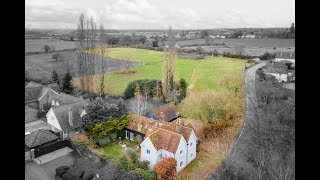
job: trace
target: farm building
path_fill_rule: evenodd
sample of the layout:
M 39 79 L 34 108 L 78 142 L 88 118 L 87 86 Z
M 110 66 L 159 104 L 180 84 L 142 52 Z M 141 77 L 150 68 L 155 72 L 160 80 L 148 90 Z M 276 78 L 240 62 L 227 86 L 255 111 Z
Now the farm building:
M 265 70 L 265 74 L 268 74 L 274 76 L 278 81 L 279 82 L 287 82 L 288 80 L 287 70 L 285 66 L 279 65 L 269 65 Z
M 174 123 L 166 122 L 163 120 L 156 120 L 137 115 L 130 115 L 130 121 L 126 129 L 126 138 L 133 139 L 134 136 L 140 135 L 142 139 L 144 139 L 140 145 L 141 146 L 140 159 L 142 161 L 149 161 L 149 168 L 153 168 L 159 161 L 166 157 L 171 157 L 177 160 L 177 164 L 176 171 L 178 172 L 184 168 L 188 164 L 196 157 L 196 150 L 197 140 L 196 136 L 192 127 L 188 127 L 183 125 L 183 123 Z
M 285 61 L 283 60 L 289 61 L 295 64 L 295 53 L 293 52 L 277 52 L 274 60 L 276 62 Z
M 170 122 L 180 117 L 180 115 L 176 110 L 177 107 L 173 104 L 175 103 L 169 103 L 152 110 L 152 112 L 150 112 L 148 116 L 149 118 L 153 118 L 157 120 L 163 119 L 164 121 L 169 122 Z

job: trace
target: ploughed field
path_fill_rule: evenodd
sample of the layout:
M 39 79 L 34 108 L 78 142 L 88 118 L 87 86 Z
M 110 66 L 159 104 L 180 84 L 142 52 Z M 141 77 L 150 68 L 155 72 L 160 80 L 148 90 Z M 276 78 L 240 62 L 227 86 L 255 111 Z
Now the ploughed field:
M 232 73 L 238 71 L 244 70 L 246 60 L 235 59 L 231 58 L 225 58 L 220 56 L 218 57 L 212 57 L 201 60 L 183 59 L 179 58 L 177 59 L 176 74 L 176 79 L 184 78 L 190 85 L 189 87 L 194 91 L 219 90 L 219 79 L 225 74 Z M 117 58 L 121 59 L 124 55 L 122 54 L 131 54 L 131 60 L 138 62 L 143 62 L 145 65 L 132 68 L 130 68 L 136 72 L 125 74 L 116 72 L 106 73 L 107 83 L 107 94 L 118 95 L 122 95 L 128 83 L 134 80 L 147 78 L 152 79 L 161 79 L 162 74 L 162 70 L 163 52 L 156 51 L 143 49 L 125 48 L 112 48 L 108 50 L 108 56 L 112 58 Z
M 210 43 L 217 44 L 223 44 L 224 42 L 225 46 L 222 45 L 204 46 L 205 42 L 205 39 L 197 39 L 189 40 L 177 41 L 178 44 L 187 49 L 195 49 L 197 48 L 196 44 L 200 45 L 206 51 L 212 51 L 217 50 L 221 55 L 223 52 L 227 52 L 236 53 L 240 49 L 244 50 L 243 54 L 248 55 L 255 56 L 259 56 L 266 52 L 271 52 L 271 53 L 280 51 L 285 52 L 290 52 L 294 51 L 295 47 L 295 39 L 275 39 L 271 38 L 263 39 L 256 39 L 229 38 L 225 39 L 213 39 Z

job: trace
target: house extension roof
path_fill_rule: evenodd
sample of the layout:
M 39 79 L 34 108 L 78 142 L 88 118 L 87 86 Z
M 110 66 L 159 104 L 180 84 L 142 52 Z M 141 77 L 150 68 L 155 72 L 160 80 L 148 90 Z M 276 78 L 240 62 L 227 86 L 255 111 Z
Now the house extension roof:
M 30 148 L 31 148 L 50 142 L 58 139 L 60 138 L 48 130 L 41 129 L 36 131 L 35 131 L 30 134 L 26 136 L 25 137 L 25 145 Z
M 179 145 L 182 135 L 171 131 L 160 128 L 157 130 L 149 136 L 150 140 L 156 149 L 156 150 L 163 149 L 167 151 L 171 152 L 175 154 Z
M 159 129 L 163 129 L 182 135 L 186 141 L 188 141 L 193 129 L 189 127 L 183 126 L 177 126 L 176 124 L 168 122 L 162 121 L 160 121 L 152 119 L 138 115 L 130 114 L 132 115 L 129 115 L 130 120 L 129 123 L 126 128 L 146 135 L 144 136 L 146 137 L 152 133 Z
M 179 113 L 176 110 L 176 105 L 175 107 L 174 103 L 170 103 L 166 104 L 157 108 L 152 110 L 152 112 L 156 115 L 159 120 L 163 114 L 164 121 L 168 121 L 167 122 L 172 120 L 178 117 L 179 117 Z
M 52 111 L 53 111 L 63 131 L 73 129 L 75 129 L 81 126 L 82 124 L 81 118 L 80 116 L 82 112 L 78 111 L 81 109 L 84 109 L 85 103 L 83 102 L 75 102 L 77 103 L 73 103 L 65 105 L 60 106 L 52 107 Z M 69 123 L 69 109 L 72 113 L 73 126 Z

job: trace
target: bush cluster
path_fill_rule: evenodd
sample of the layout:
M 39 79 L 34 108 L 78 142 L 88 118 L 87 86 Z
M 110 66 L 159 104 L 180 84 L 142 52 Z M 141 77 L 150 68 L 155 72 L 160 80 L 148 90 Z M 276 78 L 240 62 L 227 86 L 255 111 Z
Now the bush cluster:
M 126 155 L 122 156 L 119 161 L 120 165 L 121 168 L 134 174 L 143 178 L 152 180 L 156 180 L 157 178 L 157 174 L 153 171 L 148 169 L 148 163 L 150 162 L 144 161 L 139 161 L 137 152 L 133 151 L 129 151 Z
M 159 90 L 161 90 L 161 81 L 152 79 L 141 79 L 139 80 L 131 81 L 127 86 L 124 93 L 124 98 L 130 98 L 135 96 L 135 92 L 138 90 L 143 93 L 146 91 L 149 98 L 155 97 L 157 94 L 157 83 L 159 86 Z
M 229 52 L 225 52 L 221 55 L 223 55 L 223 57 L 235 58 L 242 59 L 252 59 L 253 57 L 249 55 L 234 54 L 233 54 Z

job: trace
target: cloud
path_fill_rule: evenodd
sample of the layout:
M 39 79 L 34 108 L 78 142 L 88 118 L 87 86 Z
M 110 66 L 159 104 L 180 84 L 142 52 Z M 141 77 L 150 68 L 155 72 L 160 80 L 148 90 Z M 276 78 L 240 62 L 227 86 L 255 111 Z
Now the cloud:
M 246 11 L 241 11 L 238 9 L 228 9 L 224 8 L 221 14 L 215 5 L 216 9 L 212 8 L 212 12 L 203 17 L 203 12 L 181 5 L 175 7 L 170 5 L 171 0 L 161 1 L 157 6 L 154 1 L 148 0 L 97 0 L 93 1 L 81 0 L 74 1 L 52 0 L 48 1 L 44 0 L 26 0 L 25 7 L 26 9 L 25 14 L 26 28 L 76 28 L 77 22 L 80 14 L 84 13 L 87 18 L 93 17 L 97 24 L 103 24 L 105 28 L 110 29 L 167 29 L 170 25 L 175 29 L 231 28 L 242 27 L 271 27 L 277 25 L 271 22 L 278 21 L 278 24 L 285 21 L 280 17 L 276 19 L 268 18 L 265 16 L 254 15 Z

